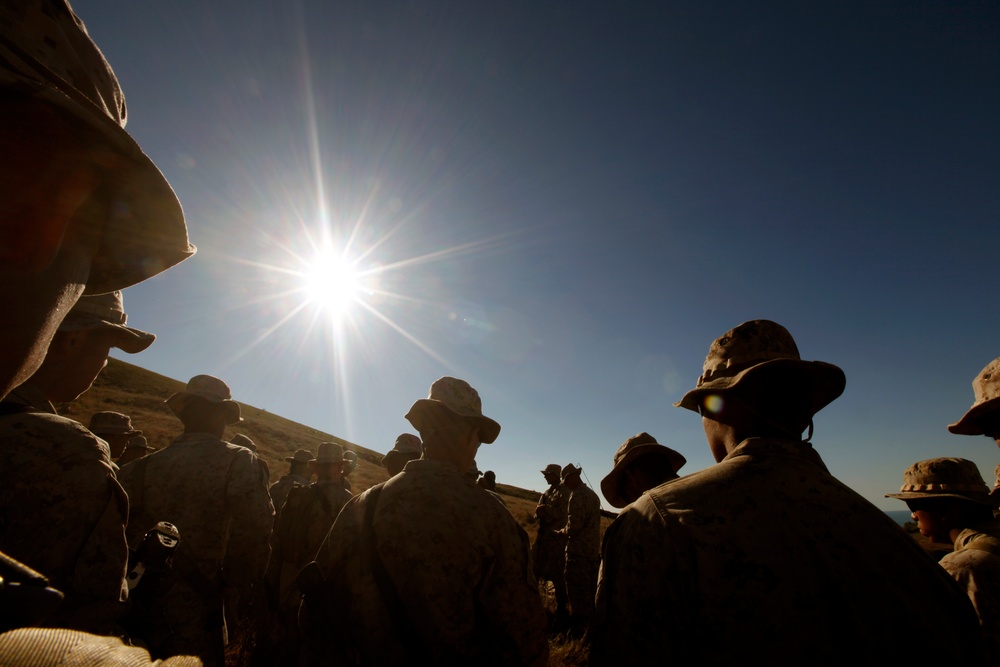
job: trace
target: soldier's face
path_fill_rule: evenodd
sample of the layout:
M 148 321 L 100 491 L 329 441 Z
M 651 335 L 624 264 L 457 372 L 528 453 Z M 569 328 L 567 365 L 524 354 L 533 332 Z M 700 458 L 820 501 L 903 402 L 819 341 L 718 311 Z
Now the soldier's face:
M 48 392 L 50 400 L 61 402 L 73 401 L 88 390 L 106 365 L 109 352 L 117 339 L 118 334 L 114 329 L 106 328 L 71 332 L 60 332 L 59 341 L 51 352 L 56 353 L 55 359 L 46 358 L 45 364 L 57 364 L 60 377 L 59 384 Z

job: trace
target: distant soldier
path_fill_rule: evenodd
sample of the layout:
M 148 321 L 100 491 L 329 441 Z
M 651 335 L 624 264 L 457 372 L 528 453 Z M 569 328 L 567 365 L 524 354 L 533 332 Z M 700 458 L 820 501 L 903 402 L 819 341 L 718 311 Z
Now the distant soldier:
M 153 341 L 154 335 L 127 327 L 120 292 L 82 298 L 74 306 L 57 330 L 44 362 L 30 379 L 10 393 L 0 406 L 0 503 L 3 525 L 0 529 L 0 549 L 46 575 L 67 599 L 49 623 L 87 631 L 112 632 L 117 617 L 126 610 L 124 580 L 127 552 L 123 531 L 127 515 L 127 498 L 115 478 L 109 445 L 75 421 L 57 416 L 51 402 L 70 402 L 86 391 L 106 364 L 109 351 L 113 346 L 131 354 L 146 349 Z M 112 412 L 115 432 L 132 431 L 127 417 Z M 110 442 L 118 442 L 104 430 Z
M 478 480 L 478 485 L 488 491 L 496 492 L 496 472 L 489 470 L 483 474 L 482 478 Z
M 142 431 L 133 428 L 130 417 L 121 413 L 110 411 L 103 411 L 92 415 L 89 425 L 89 430 L 109 444 L 111 459 L 117 461 L 134 436 L 142 436 Z
M 535 515 L 538 520 L 538 534 L 532 549 L 532 555 L 535 572 L 540 581 L 552 581 L 557 605 L 551 624 L 554 630 L 561 630 L 568 619 L 565 579 L 566 537 L 562 530 L 566 524 L 570 492 L 561 482 L 561 467 L 554 463 L 548 465 L 541 472 L 549 486 L 542 494 L 535 509 Z
M 642 432 L 628 439 L 619 448 L 613 457 L 614 463 L 613 469 L 601 482 L 602 494 L 612 506 L 620 509 L 637 500 L 645 491 L 677 478 L 679 469 L 686 463 L 685 457 L 678 452 L 659 443 L 648 433 Z
M 885 496 L 905 501 L 922 534 L 933 542 L 953 545 L 954 551 L 941 558 L 940 564 L 967 592 L 978 615 L 984 636 L 987 659 L 984 664 L 1000 665 L 1000 523 L 992 515 L 999 503 L 991 494 L 974 462 L 959 458 L 935 458 L 915 463 L 906 470 L 900 492 Z
M 347 464 L 342 446 L 338 443 L 324 442 L 319 445 L 317 458 L 308 464 L 318 479 L 309 487 L 298 486 L 291 489 L 277 519 L 271 540 L 272 554 L 267 568 L 266 581 L 268 596 L 277 612 L 282 636 L 276 641 L 277 649 L 269 663 L 297 665 L 298 648 L 297 615 L 301 595 L 296 584 L 296 577 L 300 569 L 313 559 L 343 506 L 353 497 L 343 486 L 343 472 Z
M 358 461 L 358 456 L 356 452 L 349 450 L 344 451 L 344 459 L 345 463 L 343 475 L 343 485 L 346 490 L 352 491 L 352 485 L 349 478 L 352 473 L 357 469 Z
M 120 467 L 144 457 L 156 449 L 149 445 L 146 437 L 142 435 L 136 435 L 130 439 L 123 452 L 116 462 Z
M 308 487 L 311 480 L 310 463 L 316 459 L 309 450 L 299 449 L 291 457 L 286 457 L 285 461 L 290 463 L 289 472 L 271 485 L 269 491 L 275 511 L 279 513 L 291 489 L 296 486 Z
M 432 383 L 429 398 L 417 400 L 405 416 L 420 433 L 425 449 L 424 458 L 408 462 L 401 473 L 355 497 L 341 512 L 316 559 L 326 575 L 326 586 L 307 594 L 302 613 L 316 660 L 391 667 L 397 665 L 546 665 L 548 653 L 543 611 L 529 563 L 527 536 L 507 510 L 465 476 L 481 443 L 492 443 L 499 434 L 500 424 L 483 415 L 479 395 L 466 382 L 447 376 Z
M 382 458 L 381 465 L 385 467 L 390 477 L 394 476 L 400 472 L 408 461 L 420 459 L 423 451 L 421 441 L 419 437 L 415 435 L 407 433 L 403 433 L 398 436 L 392 449 Z
M 712 343 L 697 384 L 676 405 L 699 414 L 716 465 L 647 491 L 618 516 L 604 535 L 602 581 L 590 657 L 591 666 L 652 664 L 665 658 L 686 664 L 889 665 L 912 652 L 918 637 L 921 662 L 983 663 L 979 628 L 970 602 L 926 552 L 883 512 L 833 477 L 810 442 L 813 416 L 843 393 L 846 382 L 842 369 L 825 362 L 803 360 L 789 331 L 773 321 L 753 320 L 729 330 Z
M 173 633 L 156 646 L 149 646 L 154 656 L 197 654 L 206 665 L 223 665 L 224 630 L 222 592 L 226 584 L 237 587 L 241 604 L 250 605 L 253 586 L 261 580 L 269 552 L 267 540 L 273 521 L 273 512 L 263 472 L 252 452 L 222 440 L 226 426 L 241 421 L 239 404 L 232 400 L 227 384 L 206 374 L 192 377 L 185 389 L 166 400 L 167 406 L 184 424 L 184 433 L 163 449 L 124 467 L 119 476 L 132 501 L 127 533 L 130 545 L 137 547 L 150 527 L 164 520 L 176 526 L 183 538 L 173 561 L 179 579 L 163 597 L 163 614 Z
M 948 429 L 951 433 L 963 435 L 983 435 L 994 440 L 1000 448 L 1000 357 L 989 363 L 973 380 L 974 403 L 958 422 L 949 425 Z M 1000 464 L 994 471 L 995 481 L 994 488 L 1000 487 Z
M 594 614 L 594 602 L 600 565 L 600 501 L 595 492 L 581 480 L 582 467 L 567 464 L 562 471 L 562 483 L 570 493 L 568 502 L 566 526 L 561 531 L 567 538 L 565 562 L 565 578 L 571 631 L 581 635 L 588 629 Z

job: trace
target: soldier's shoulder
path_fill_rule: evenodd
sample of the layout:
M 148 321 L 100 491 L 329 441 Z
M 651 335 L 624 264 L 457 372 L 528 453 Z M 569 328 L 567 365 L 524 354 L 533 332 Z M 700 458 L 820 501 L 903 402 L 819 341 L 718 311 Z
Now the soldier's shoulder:
M 9 464 L 20 459 L 35 459 L 46 458 L 54 462 L 67 459 L 90 459 L 110 465 L 110 452 L 107 444 L 78 422 L 58 415 L 38 412 L 11 415 L 0 419 L 0 459 Z

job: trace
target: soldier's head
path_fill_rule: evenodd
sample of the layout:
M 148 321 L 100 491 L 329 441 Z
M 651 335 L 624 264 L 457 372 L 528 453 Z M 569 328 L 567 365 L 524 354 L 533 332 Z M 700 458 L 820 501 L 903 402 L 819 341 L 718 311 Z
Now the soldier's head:
M 958 422 L 949 425 L 948 430 L 952 433 L 964 435 L 984 435 L 992 439 L 1000 446 L 1000 358 L 991 361 L 973 380 L 974 403 Z
M 609 503 L 618 508 L 622 508 L 638 499 L 642 493 L 667 481 L 678 478 L 678 471 L 686 462 L 685 457 L 674 450 L 658 443 L 655 438 L 647 433 L 642 432 L 626 440 L 619 448 L 613 458 L 615 467 L 601 482 L 602 493 Z
M 62 322 L 54 335 L 43 363 L 28 381 L 37 387 L 53 402 L 71 402 L 88 390 L 106 365 L 110 349 L 114 347 L 132 355 L 149 347 L 156 338 L 153 334 L 126 326 L 127 316 L 124 311 L 121 291 L 117 291 L 102 295 L 81 297 Z
M 959 531 L 977 524 L 993 520 L 993 511 L 998 507 L 998 498 L 991 495 L 974 462 L 959 458 L 944 457 L 920 461 L 910 466 L 904 473 L 904 481 L 899 493 L 885 495 L 905 501 L 922 535 L 940 543 L 952 543 Z
M 5 122 L 0 123 L 0 290 L 0 306 L 6 326 L 0 327 L 0 397 L 29 377 L 41 363 L 56 328 L 82 293 L 99 294 L 127 287 L 160 272 L 193 254 L 179 203 L 164 178 L 123 128 L 126 120 L 124 97 L 112 70 L 67 4 L 40 0 L 0 3 L 0 108 Z
M 547 483 L 551 486 L 558 486 L 561 482 L 561 467 L 557 464 L 553 463 L 548 465 L 541 471 Z
M 802 360 L 792 337 L 783 326 L 767 320 L 755 320 L 741 324 L 714 341 L 704 363 L 703 372 L 695 388 L 687 392 L 676 405 L 700 413 L 710 447 L 717 461 L 721 461 L 739 442 L 750 437 L 772 437 L 798 440 L 806 429 L 811 427 L 812 416 L 843 393 L 846 380 L 842 369 L 824 362 Z
M 581 477 L 582 467 L 569 463 L 561 471 L 562 482 L 568 489 L 573 490 L 577 488 L 582 482 Z
M 405 416 L 418 431 L 423 441 L 426 458 L 451 462 L 461 472 L 465 472 L 474 462 L 480 444 L 494 442 L 500 431 L 500 424 L 482 414 L 480 395 L 467 383 L 455 378 L 443 377 L 433 383 L 427 399 L 417 399 Z
M 88 427 L 90 431 L 104 440 L 108 443 L 111 451 L 112 460 L 119 458 L 135 436 L 142 436 L 142 431 L 133 428 L 130 417 L 121 413 L 110 411 L 101 411 L 93 414 Z
M 316 475 L 319 482 L 339 482 L 343 477 L 345 464 L 343 447 L 338 443 L 328 442 L 319 443 L 317 458 L 308 464 Z
M 184 390 L 174 394 L 165 401 L 168 407 L 183 423 L 185 433 L 209 433 L 221 439 L 227 425 L 243 421 L 239 404 L 232 400 L 229 387 L 220 379 L 207 375 L 198 375 L 190 379 Z
M 121 455 L 117 460 L 118 465 L 122 466 L 144 457 L 153 451 L 153 447 L 149 445 L 146 437 L 141 435 L 136 435 L 129 441 Z
M 310 473 L 310 463 L 316 459 L 309 450 L 303 449 L 295 450 L 293 456 L 285 457 L 285 461 L 290 463 L 289 473 L 293 475 L 300 475 L 306 478 Z
M 392 449 L 381 459 L 381 465 L 385 467 L 390 477 L 392 477 L 401 472 L 407 462 L 411 460 L 419 459 L 423 453 L 423 446 L 419 437 L 415 435 L 407 433 L 403 433 L 398 436 Z

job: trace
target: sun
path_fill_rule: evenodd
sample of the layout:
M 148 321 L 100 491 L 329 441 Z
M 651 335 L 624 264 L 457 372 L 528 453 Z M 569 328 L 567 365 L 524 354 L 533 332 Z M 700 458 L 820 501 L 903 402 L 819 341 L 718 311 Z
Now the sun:
M 355 263 L 348 258 L 334 251 L 330 250 L 321 252 L 307 265 L 302 277 L 302 289 L 308 302 L 335 319 L 344 316 L 355 302 L 359 301 L 363 295 L 362 276 Z

